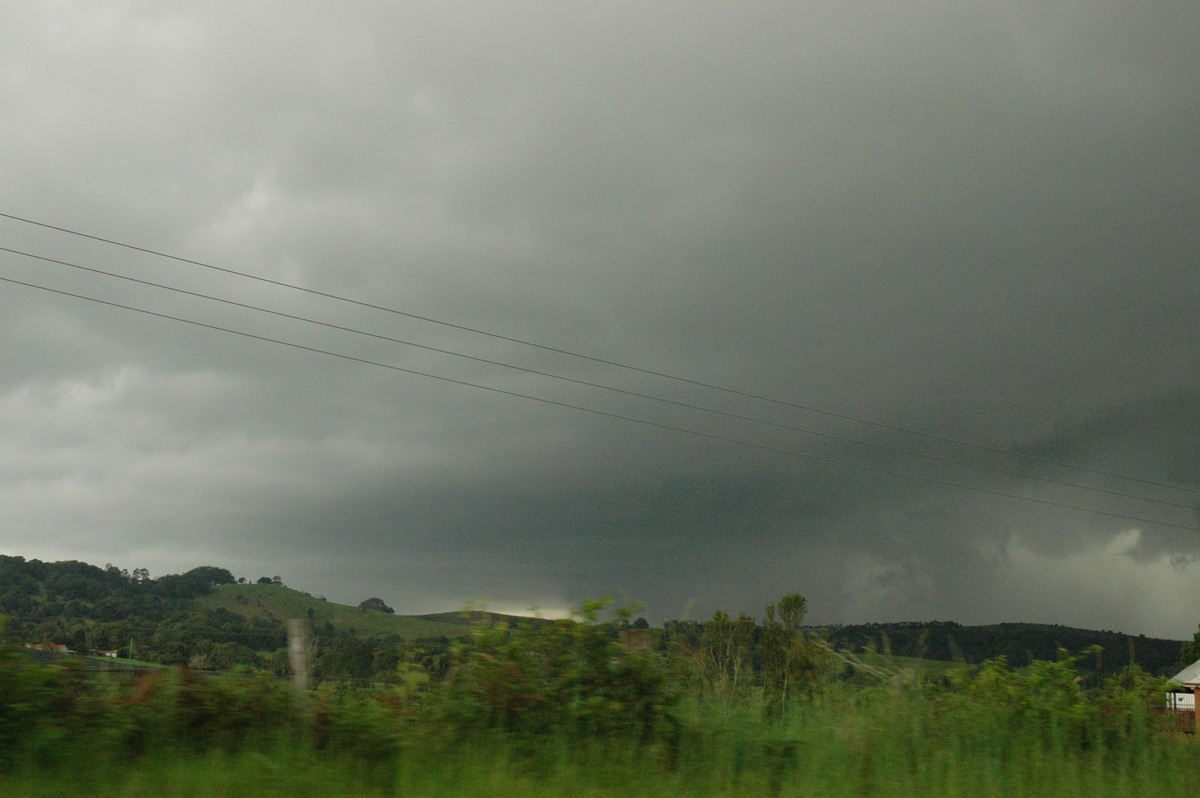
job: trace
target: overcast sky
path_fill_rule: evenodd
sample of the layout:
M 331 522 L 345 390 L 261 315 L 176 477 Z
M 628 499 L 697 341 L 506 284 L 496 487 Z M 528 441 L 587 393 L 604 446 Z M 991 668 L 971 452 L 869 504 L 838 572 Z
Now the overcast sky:
M 376 595 L 403 614 L 457 609 L 470 600 L 501 610 L 555 611 L 607 593 L 643 603 L 652 620 L 761 609 L 787 591 L 806 594 L 813 623 L 918 620 L 1049 622 L 1189 639 L 1200 616 L 1200 288 L 1200 6 L 1166 0 L 815 2 L 79 2 L 7 3 L 0 15 L 0 214 L 0 298 L 0 553 L 174 573 L 207 563 L 351 603 Z M 19 221 L 31 220 L 276 281 L 271 284 Z M 338 329 L 89 272 L 83 266 L 333 325 Z M 206 328 L 17 284 L 14 280 L 211 325 Z M 301 349 L 211 328 L 215 326 L 311 348 Z

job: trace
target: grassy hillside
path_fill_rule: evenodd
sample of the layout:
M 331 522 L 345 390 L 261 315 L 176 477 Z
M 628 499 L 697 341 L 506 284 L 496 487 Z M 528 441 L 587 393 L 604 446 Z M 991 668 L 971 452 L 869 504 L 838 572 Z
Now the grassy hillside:
M 310 618 L 315 628 L 330 623 L 338 630 L 374 637 L 396 635 L 406 640 L 428 637 L 444 636 L 450 638 L 463 636 L 467 631 L 463 624 L 371 611 L 327 601 L 284 586 L 251 584 L 216 585 L 211 594 L 196 598 L 196 605 L 211 609 L 221 608 L 246 618 L 264 618 L 281 621 L 293 618 Z

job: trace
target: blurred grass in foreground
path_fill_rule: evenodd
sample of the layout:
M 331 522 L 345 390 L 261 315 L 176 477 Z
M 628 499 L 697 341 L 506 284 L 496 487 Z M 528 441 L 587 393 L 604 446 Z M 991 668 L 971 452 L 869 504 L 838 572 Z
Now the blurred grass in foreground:
M 391 682 L 368 688 L 329 682 L 304 695 L 268 674 L 246 671 L 212 677 L 182 668 L 130 674 L 90 674 L 79 667 L 40 665 L 12 650 L 0 649 L 0 796 L 322 796 L 628 796 L 970 796 L 976 798 L 1027 796 L 1193 796 L 1200 781 L 1200 747 L 1169 734 L 1168 719 L 1159 715 L 1165 683 L 1132 665 L 1115 677 L 1086 684 L 1070 655 L 1014 670 L 1003 659 L 948 670 L 906 669 L 882 658 L 855 659 L 806 638 L 782 622 L 773 628 L 773 660 L 756 673 L 732 655 L 753 627 L 742 619 L 718 618 L 697 646 L 664 653 L 621 647 L 615 627 L 595 621 L 603 603 L 590 603 L 580 613 L 584 620 L 518 628 L 480 627 L 471 643 L 454 648 L 453 661 L 441 679 L 415 662 L 402 663 Z
M 1014 724 L 990 711 L 964 714 L 940 693 L 889 687 L 864 690 L 831 685 L 782 719 L 765 719 L 753 697 L 734 709 L 691 703 L 681 708 L 676 730 L 646 743 L 623 735 L 583 740 L 563 733 L 523 736 L 501 731 L 460 734 L 411 726 L 398 730 L 390 746 L 380 752 L 315 750 L 305 737 L 284 735 L 256 750 L 191 752 L 172 745 L 131 759 L 89 751 L 86 741 L 67 742 L 47 767 L 29 760 L 0 780 L 0 794 L 13 796 L 102 795 L 155 798 L 166 796 L 571 796 L 1005 796 L 1192 796 L 1200 777 L 1200 748 L 1156 731 L 1152 715 L 1142 715 L 1143 727 L 1123 725 L 1118 736 L 1106 739 L 1103 725 L 1089 739 L 1076 736 L 1077 729 L 1029 718 Z

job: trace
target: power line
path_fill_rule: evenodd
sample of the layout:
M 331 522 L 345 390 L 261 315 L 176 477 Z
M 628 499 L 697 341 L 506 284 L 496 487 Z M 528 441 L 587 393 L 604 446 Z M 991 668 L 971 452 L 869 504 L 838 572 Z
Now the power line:
M 432 346 L 240 302 L 45 256 L 1 246 L 1 251 L 137 284 L 266 314 L 446 355 L 633 397 L 814 436 L 945 463 L 959 465 L 994 473 L 1113 496 L 1191 510 L 1193 505 L 1153 498 L 1041 476 L 1028 474 L 944 456 L 914 451 L 898 447 L 836 434 L 823 432 L 752 416 L 726 411 L 570 377 Z
M 688 428 L 653 421 L 448 377 L 243 331 L 132 306 L 1 276 L 1 281 L 199 327 L 345 360 L 495 393 L 660 429 L 692 435 L 698 437 L 872 472 L 947 487 L 1127 520 L 1189 531 L 1200 532 L 1200 527 L 1150 519 L 963 484 L 807 453 L 772 445 L 756 443 Z
M 1130 475 L 1063 462 L 1006 449 L 840 413 L 651 369 L 636 366 L 442 320 L 260 276 L 75 230 L 6 213 L 0 212 L 0 217 L 135 251 L 329 299 L 487 337 L 625 370 L 816 414 L 988 452 L 1021 458 L 1030 461 L 1200 495 L 1200 490 Z

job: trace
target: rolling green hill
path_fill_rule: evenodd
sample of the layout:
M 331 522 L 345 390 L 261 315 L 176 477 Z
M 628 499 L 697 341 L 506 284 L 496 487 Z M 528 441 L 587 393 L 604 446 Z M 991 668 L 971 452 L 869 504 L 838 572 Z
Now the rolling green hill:
M 212 592 L 195 600 L 197 606 L 208 609 L 222 609 L 248 619 L 261 618 L 283 622 L 293 618 L 308 618 L 317 629 L 329 623 L 339 631 L 370 637 L 385 637 L 394 635 L 405 640 L 442 636 L 450 638 L 461 637 L 468 632 L 461 621 L 446 621 L 366 610 L 325 600 L 284 586 L 261 584 L 230 584 L 215 586 Z

